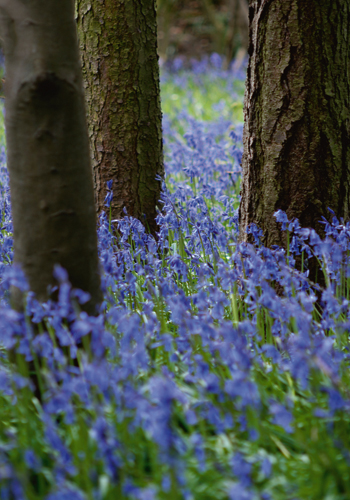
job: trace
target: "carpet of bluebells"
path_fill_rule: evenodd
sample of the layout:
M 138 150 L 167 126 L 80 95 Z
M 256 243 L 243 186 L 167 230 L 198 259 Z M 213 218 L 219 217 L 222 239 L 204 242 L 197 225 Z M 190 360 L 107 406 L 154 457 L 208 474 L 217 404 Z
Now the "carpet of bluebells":
M 72 289 L 65 271 L 57 266 L 55 272 L 60 285 L 58 303 L 39 304 L 28 290 L 21 272 L 12 266 L 11 214 L 4 148 L 1 155 L 0 374 L 0 500 L 135 500 L 348 500 L 350 496 L 350 415 L 349 354 L 350 226 L 325 213 L 325 240 L 279 211 L 276 216 L 290 243 L 288 250 L 263 248 L 258 227 L 249 228 L 255 244 L 237 243 L 244 73 L 235 67 L 223 71 L 218 55 L 185 69 L 178 60 L 162 70 L 166 175 L 158 216 L 159 240 L 147 234 L 140 222 L 128 216 L 114 223 L 108 219 L 108 196 L 105 213 L 98 222 L 99 250 L 104 292 L 103 312 L 97 317 L 90 317 L 79 308 L 88 299 L 82 291 Z M 13 311 L 7 301 L 11 284 L 27 291 L 26 314 Z M 327 287 L 322 291 L 308 279 L 308 258 L 317 258 Z M 90 345 L 84 352 L 76 346 L 90 335 Z M 28 375 L 30 370 L 36 373 L 37 389 Z M 296 258 L 303 263 L 301 272 L 295 264 Z M 8 352 L 16 352 L 9 361 Z

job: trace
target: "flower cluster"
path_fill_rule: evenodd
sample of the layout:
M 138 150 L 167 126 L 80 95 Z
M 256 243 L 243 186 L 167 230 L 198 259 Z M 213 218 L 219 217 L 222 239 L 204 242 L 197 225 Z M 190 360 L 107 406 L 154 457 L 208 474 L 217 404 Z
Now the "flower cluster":
M 72 288 L 64 268 L 55 267 L 59 288 L 58 302 L 39 303 L 29 290 L 21 270 L 9 265 L 12 259 L 11 219 L 6 170 L 1 169 L 2 196 L 0 340 L 0 499 L 99 500 L 115 498 L 145 500 L 179 499 L 268 500 L 323 498 L 341 499 L 350 497 L 349 286 L 350 225 L 336 219 L 325 223 L 325 240 L 278 211 L 275 215 L 291 240 L 288 252 L 279 248 L 269 249 L 261 246 L 261 231 L 255 226 L 248 228 L 255 241 L 254 245 L 237 243 L 242 125 L 232 120 L 200 121 L 183 110 L 175 116 L 164 116 L 166 175 L 158 218 L 158 240 L 147 233 L 141 222 L 128 216 L 112 223 L 104 213 L 99 220 L 98 237 L 104 299 L 101 315 L 91 318 L 80 309 L 87 299 L 86 293 Z M 22 313 L 12 310 L 7 299 L 11 284 L 27 293 L 26 310 Z M 308 259 L 316 258 L 327 286 L 322 290 L 308 278 Z M 165 101 L 170 77 L 190 80 L 190 71 L 178 69 L 165 75 L 162 94 Z M 213 74 L 229 87 L 228 73 L 216 67 Z M 195 70 L 193 80 L 203 73 Z

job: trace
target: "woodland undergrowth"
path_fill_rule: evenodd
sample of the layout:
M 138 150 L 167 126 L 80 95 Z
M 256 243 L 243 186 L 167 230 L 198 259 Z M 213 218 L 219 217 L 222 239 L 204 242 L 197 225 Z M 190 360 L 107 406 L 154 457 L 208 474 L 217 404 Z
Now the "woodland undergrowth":
M 349 357 L 350 226 L 325 213 L 325 239 L 279 212 L 275 215 L 290 241 L 289 250 L 263 248 L 259 228 L 250 227 L 254 244 L 237 244 L 242 138 L 242 106 L 245 74 L 235 68 L 223 71 L 219 55 L 185 70 L 177 60 L 163 69 L 162 80 L 166 176 L 158 214 L 159 232 L 158 241 L 146 233 L 142 224 L 127 215 L 120 221 L 109 221 L 108 196 L 105 214 L 100 218 L 98 230 L 104 301 L 100 316 L 88 317 L 79 307 L 87 300 L 86 293 L 72 289 L 65 271 L 57 266 L 55 271 L 59 284 L 59 302 L 38 303 L 29 290 L 21 271 L 12 266 L 12 229 L 5 149 L 1 158 L 1 188 L 0 421 L 0 500 L 104 500 L 127 499 L 150 500 L 298 500 L 348 500 L 350 496 L 350 412 Z M 9 307 L 8 297 L 11 284 L 21 288 L 27 295 L 26 312 L 20 314 Z M 308 259 L 316 258 L 327 287 L 321 291 L 308 278 Z M 86 351 L 76 348 L 90 336 L 91 341 Z M 16 353 L 14 363 L 8 360 L 9 351 Z M 302 270 L 296 268 L 296 259 L 302 262 Z

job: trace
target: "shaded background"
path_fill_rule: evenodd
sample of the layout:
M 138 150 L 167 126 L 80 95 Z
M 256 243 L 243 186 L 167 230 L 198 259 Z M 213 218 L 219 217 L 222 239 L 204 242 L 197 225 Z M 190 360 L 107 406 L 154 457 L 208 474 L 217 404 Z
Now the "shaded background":
M 248 0 L 158 0 L 158 45 L 161 62 L 179 57 L 186 61 L 192 59 L 199 59 L 214 52 L 224 56 L 227 66 L 234 57 L 244 59 L 248 46 Z

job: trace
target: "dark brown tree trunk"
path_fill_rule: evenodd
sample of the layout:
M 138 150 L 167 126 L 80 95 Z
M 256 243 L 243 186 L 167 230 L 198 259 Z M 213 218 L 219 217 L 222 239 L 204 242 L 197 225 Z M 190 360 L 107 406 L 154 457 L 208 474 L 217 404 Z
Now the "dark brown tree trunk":
M 264 243 L 267 247 L 273 244 L 286 245 L 273 214 L 279 209 L 286 211 L 289 218 L 298 218 L 303 226 L 312 227 L 322 234 L 321 215 L 328 216 L 327 207 L 332 208 L 338 217 L 349 219 L 350 177 L 350 3 L 346 0 L 249 0 L 250 31 L 249 53 L 250 57 L 245 98 L 245 116 L 242 193 L 240 209 L 241 239 L 246 239 L 245 230 L 250 223 L 256 223 L 264 232 Z
M 41 301 L 48 299 L 48 287 L 55 284 L 53 277 L 53 268 L 56 263 L 67 269 L 72 285 L 90 293 L 91 299 L 85 308 L 93 314 L 101 301 L 100 280 L 98 266 L 96 224 L 93 195 L 93 190 L 80 63 L 74 16 L 74 0 L 0 0 L 0 27 L 4 46 L 6 67 L 5 98 L 6 114 L 5 118 L 14 236 L 14 261 L 22 267 L 29 281 L 30 287 Z
M 82 57 L 95 188 L 95 200 L 97 211 L 107 210 L 104 205 L 107 181 L 113 180 L 112 219 L 123 218 L 123 207 L 127 209 L 128 214 L 140 219 L 154 234 L 157 228 L 155 221 L 157 204 L 160 198 L 161 182 L 155 178 L 163 173 L 161 118 L 155 0 L 76 0 L 77 19 Z

